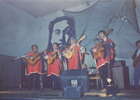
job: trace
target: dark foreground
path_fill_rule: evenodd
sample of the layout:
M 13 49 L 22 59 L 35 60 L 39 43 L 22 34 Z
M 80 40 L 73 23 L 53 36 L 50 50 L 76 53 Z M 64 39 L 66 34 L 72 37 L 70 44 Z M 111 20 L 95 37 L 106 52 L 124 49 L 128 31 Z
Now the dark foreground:
M 1 90 L 0 93 L 0 100 L 67 100 L 65 97 L 64 99 L 63 95 L 62 91 L 58 90 L 47 89 L 37 90 L 39 91 L 35 90 L 19 89 L 4 89 L 6 90 Z M 101 93 L 100 90 L 94 89 L 90 89 L 90 91 L 84 93 L 80 99 L 81 100 L 140 100 L 140 90 L 129 89 L 127 90 L 120 90 L 120 93 L 118 93 L 114 96 L 110 95 L 106 95 L 106 93 Z M 67 99 L 69 100 L 76 100 L 74 99 Z

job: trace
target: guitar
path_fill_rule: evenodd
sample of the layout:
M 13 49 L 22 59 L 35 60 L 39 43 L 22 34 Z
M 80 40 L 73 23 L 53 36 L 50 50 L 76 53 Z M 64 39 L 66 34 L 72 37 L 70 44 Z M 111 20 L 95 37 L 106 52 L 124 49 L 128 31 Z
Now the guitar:
M 78 41 L 75 45 L 71 46 L 70 48 L 63 52 L 63 55 L 68 59 L 70 59 L 73 55 L 75 51 L 75 49 L 74 49 L 76 45 L 86 38 L 86 36 L 84 34 Z
M 94 59 L 98 59 L 101 58 L 102 53 L 104 50 L 103 44 L 100 42 L 96 45 L 99 45 L 96 47 L 97 51 L 98 52 L 94 52 L 93 55 Z
M 136 68 L 138 64 L 139 62 L 140 64 L 140 55 L 138 58 L 134 59 L 133 60 L 133 67 Z
M 36 61 L 39 61 L 41 59 L 41 55 L 45 52 L 43 51 L 44 52 L 39 53 L 41 54 L 35 53 L 31 56 L 29 55 L 26 57 L 25 58 L 28 63 L 33 66 L 34 65 L 38 62 Z M 48 51 L 48 49 L 45 50 Z M 31 58 L 32 56 L 32 60 Z
M 48 55 L 47 62 L 48 64 L 52 64 L 54 61 L 58 56 L 57 52 L 54 51 L 52 54 Z
M 97 49 L 97 52 L 93 52 L 93 55 L 94 59 L 98 59 L 101 58 L 102 53 L 104 50 L 104 46 L 105 44 L 101 42 L 100 42 L 96 45 L 98 46 L 94 49 Z M 113 30 L 111 27 L 105 35 L 106 36 L 108 36 Z

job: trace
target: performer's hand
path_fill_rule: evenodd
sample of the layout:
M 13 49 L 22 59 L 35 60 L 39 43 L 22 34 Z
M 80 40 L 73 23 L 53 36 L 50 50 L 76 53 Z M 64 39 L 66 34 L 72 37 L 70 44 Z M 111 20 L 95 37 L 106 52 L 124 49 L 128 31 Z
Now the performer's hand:
M 47 55 L 43 58 L 48 59 L 48 55 Z
M 80 51 L 81 53 L 85 53 L 86 50 L 85 49 L 83 46 L 80 46 Z
M 80 45 L 78 42 L 77 44 L 78 48 Z
M 32 60 L 33 58 L 34 57 L 29 58 Z
M 70 53 L 72 51 L 69 49 L 67 49 L 67 53 Z
M 92 52 L 96 53 L 98 51 L 96 50 L 98 49 L 94 48 L 93 47 Z
M 44 54 L 47 54 L 47 52 L 48 51 L 44 50 Z

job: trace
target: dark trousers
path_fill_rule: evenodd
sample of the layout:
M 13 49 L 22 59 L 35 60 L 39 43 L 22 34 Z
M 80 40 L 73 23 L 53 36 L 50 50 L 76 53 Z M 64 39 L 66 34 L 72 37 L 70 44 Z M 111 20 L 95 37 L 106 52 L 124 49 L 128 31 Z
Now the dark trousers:
M 29 75 L 28 78 L 28 89 L 36 88 L 34 89 L 40 89 L 40 74 L 36 73 L 33 73 Z
M 61 78 L 53 74 L 51 75 L 52 79 L 52 83 L 53 89 L 61 89 L 60 79 Z
M 109 78 L 108 75 L 108 64 L 106 64 L 102 66 L 99 68 L 99 74 L 103 82 L 103 88 L 106 88 L 107 84 L 108 86 L 107 78 Z
M 61 89 L 60 77 L 57 76 L 53 74 L 51 76 L 47 77 L 47 88 L 57 89 Z
M 139 86 L 140 74 L 140 62 L 136 68 L 135 67 L 134 76 L 134 85 L 137 89 Z
M 109 78 L 111 79 L 111 85 L 114 85 L 114 81 L 112 68 L 113 68 L 115 60 L 113 59 L 111 59 L 110 61 L 109 68 L 109 72 L 110 70 L 109 74 Z

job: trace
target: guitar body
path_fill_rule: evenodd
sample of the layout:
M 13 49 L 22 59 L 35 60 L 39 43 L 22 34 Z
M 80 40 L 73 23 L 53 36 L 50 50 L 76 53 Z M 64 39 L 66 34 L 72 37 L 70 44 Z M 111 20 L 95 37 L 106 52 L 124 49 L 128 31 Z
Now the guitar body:
M 102 54 L 102 53 L 104 50 L 104 45 L 106 45 L 100 42 L 96 45 L 99 45 L 97 47 L 97 51 L 98 52 L 94 53 L 93 54 L 94 59 L 98 59 L 101 58 Z M 113 30 L 111 27 L 105 35 L 108 36 Z
M 73 49 L 71 50 L 64 51 L 66 52 L 64 54 L 67 59 L 73 58 L 72 57 L 74 54 L 75 50 Z
M 27 62 L 28 62 L 30 65 L 32 65 L 32 66 L 36 64 L 38 60 L 40 60 L 41 58 L 40 56 L 38 56 L 38 53 L 36 53 L 32 56 L 33 57 L 33 59 L 26 59 Z M 36 57 L 37 55 L 38 57 Z M 35 59 L 34 58 L 35 58 Z
M 57 57 L 57 52 L 53 52 L 52 54 L 48 55 L 47 63 L 50 64 L 52 64 Z
M 133 67 L 136 68 L 140 62 L 140 58 L 136 58 L 138 59 L 134 59 L 133 62 Z
M 83 35 L 74 46 L 70 47 L 69 49 L 64 52 L 65 57 L 68 59 L 70 59 L 74 54 L 76 45 L 86 38 L 86 37 L 87 36 Z
M 137 64 L 135 60 L 133 60 L 133 67 L 136 68 Z
M 93 55 L 94 59 L 98 59 L 101 58 L 102 54 L 103 50 L 104 52 L 104 47 L 100 44 L 98 44 L 97 52 L 93 53 Z

